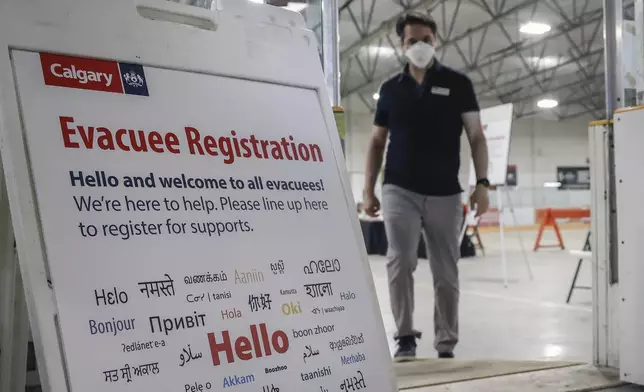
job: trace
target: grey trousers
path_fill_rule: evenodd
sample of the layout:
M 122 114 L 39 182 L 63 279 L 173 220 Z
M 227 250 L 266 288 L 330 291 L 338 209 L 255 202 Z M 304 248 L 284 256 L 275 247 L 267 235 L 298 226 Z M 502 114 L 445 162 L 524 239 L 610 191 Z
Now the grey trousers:
M 438 352 L 451 352 L 458 341 L 458 320 L 459 284 L 457 262 L 460 257 L 459 235 L 463 217 L 463 212 L 460 195 L 446 196 L 426 196 L 392 185 L 384 185 L 382 192 L 382 210 L 388 242 L 387 265 L 390 299 L 397 330 L 396 336 L 419 335 L 413 328 L 414 294 L 414 279 L 413 275 L 418 263 L 417 251 L 422 228 L 432 273 L 435 298 L 434 309 L 434 346 Z

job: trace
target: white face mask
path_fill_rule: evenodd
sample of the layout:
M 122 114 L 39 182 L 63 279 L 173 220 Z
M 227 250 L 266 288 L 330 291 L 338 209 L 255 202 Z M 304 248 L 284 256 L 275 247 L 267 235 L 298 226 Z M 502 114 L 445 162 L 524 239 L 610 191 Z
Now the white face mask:
M 415 66 L 419 68 L 426 68 L 434 57 L 435 55 L 435 50 L 433 46 L 425 42 L 419 41 L 408 48 L 405 54 L 406 58 Z

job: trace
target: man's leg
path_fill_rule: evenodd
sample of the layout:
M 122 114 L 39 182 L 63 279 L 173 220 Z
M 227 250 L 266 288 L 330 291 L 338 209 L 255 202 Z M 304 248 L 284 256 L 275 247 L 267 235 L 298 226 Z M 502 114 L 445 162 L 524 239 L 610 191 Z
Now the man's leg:
M 413 274 L 418 263 L 417 254 L 418 243 L 420 238 L 422 203 L 422 196 L 395 186 L 384 185 L 382 195 L 382 209 L 388 243 L 388 249 L 387 253 L 388 261 L 387 268 L 391 306 L 397 329 L 396 337 L 401 345 L 401 350 L 413 342 L 413 353 L 415 356 L 415 345 L 414 338 L 417 333 L 413 329 L 414 291 L 414 283 Z
M 458 340 L 458 323 L 459 283 L 457 262 L 460 257 L 459 234 L 459 229 L 463 219 L 461 199 L 460 195 L 443 197 L 426 197 L 423 217 L 424 229 L 434 284 L 435 299 L 434 322 L 435 338 L 434 345 L 440 356 L 450 357 Z

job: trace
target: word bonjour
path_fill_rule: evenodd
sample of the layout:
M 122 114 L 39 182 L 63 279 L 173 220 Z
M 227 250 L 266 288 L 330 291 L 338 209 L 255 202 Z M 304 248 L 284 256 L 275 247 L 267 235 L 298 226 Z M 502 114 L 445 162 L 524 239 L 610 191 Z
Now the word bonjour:
M 333 332 L 336 325 L 328 325 L 324 326 L 316 325 L 315 329 L 311 328 L 301 330 L 297 330 L 293 329 L 292 332 L 294 338 L 300 338 L 315 335 L 319 335 Z
M 301 373 L 301 377 L 302 381 L 309 381 L 314 380 L 332 375 L 331 367 L 327 365 L 327 367 L 320 368 L 312 372 L 305 373 Z
M 256 382 L 255 381 L 255 379 L 254 375 L 239 376 L 235 375 L 236 376 L 229 376 L 224 378 L 223 383 L 223 388 L 232 387 L 234 386 L 247 384 Z
M 357 372 L 358 377 L 355 376 L 344 379 L 340 386 L 340 391 L 356 391 L 361 390 L 367 387 L 364 377 L 361 371 L 359 369 Z
M 110 370 L 103 372 L 105 378 L 105 382 L 113 383 L 122 380 L 128 382 L 132 382 L 132 373 L 137 377 L 141 377 L 158 374 L 160 371 L 158 366 L 158 362 L 150 363 L 131 367 L 128 363 L 123 368 Z M 121 372 L 121 378 L 119 378 L 119 369 Z
M 270 335 L 265 322 L 258 325 L 253 324 L 249 326 L 251 337 L 241 336 L 232 341 L 228 330 L 222 331 L 222 342 L 218 343 L 214 333 L 207 333 L 214 367 L 221 365 L 220 353 L 224 352 L 226 356 L 226 360 L 229 364 L 235 362 L 235 356 L 241 360 L 246 361 L 265 356 L 269 356 L 273 355 L 273 350 L 279 354 L 283 354 L 287 352 L 289 348 L 289 340 L 287 334 L 281 330 L 274 331 Z
M 333 294 L 331 282 L 326 282 L 324 283 L 317 283 L 304 285 L 306 292 L 311 298 L 315 298 L 327 296 L 327 295 L 332 296 Z
M 205 326 L 205 314 L 198 314 L 195 310 L 193 315 L 170 318 L 164 318 L 162 324 L 160 316 L 149 317 L 150 328 L 152 333 L 163 332 L 167 335 L 169 331 L 183 329 L 188 329 Z M 153 321 L 155 319 L 159 330 L 155 331 Z
M 134 330 L 135 328 L 135 320 L 134 318 L 122 320 L 117 320 L 113 317 L 112 320 L 104 321 L 89 320 L 89 327 L 91 335 L 102 334 L 106 334 L 110 333 L 116 336 L 118 332 Z
M 315 144 L 296 143 L 293 136 L 283 137 L 278 140 L 258 139 L 254 134 L 247 137 L 238 137 L 236 130 L 231 130 L 229 135 L 216 137 L 208 134 L 204 135 L 197 128 L 191 127 L 184 127 L 184 134 L 180 136 L 173 132 L 162 133 L 155 130 L 149 130 L 121 128 L 116 130 L 100 125 L 77 124 L 72 116 L 59 116 L 60 129 L 64 148 L 91 150 L 95 148 L 106 151 L 145 152 L 182 154 L 182 143 L 187 146 L 188 152 L 192 155 L 222 156 L 224 164 L 232 164 L 237 159 L 258 159 L 312 162 L 323 162 L 324 160 L 320 146 Z
M 301 307 L 299 302 L 295 303 L 291 302 L 290 303 L 286 303 L 281 306 L 281 310 L 283 314 L 287 316 L 301 314 L 302 312 Z
M 167 345 L 164 339 L 159 341 L 152 341 L 142 342 L 138 341 L 128 344 L 122 343 L 122 350 L 124 353 L 129 352 L 141 351 L 145 350 L 149 350 L 153 348 L 165 347 Z
M 325 260 L 311 261 L 308 266 L 306 264 L 303 268 L 305 274 L 309 275 L 323 273 L 339 272 L 341 269 L 341 265 L 338 259 L 329 260 L 327 259 Z

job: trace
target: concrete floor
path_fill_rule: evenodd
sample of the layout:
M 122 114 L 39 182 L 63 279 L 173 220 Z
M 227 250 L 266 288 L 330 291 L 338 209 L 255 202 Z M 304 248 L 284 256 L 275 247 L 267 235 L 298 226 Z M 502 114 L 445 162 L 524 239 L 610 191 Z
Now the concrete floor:
M 482 233 L 482 239 L 486 248 L 486 255 L 460 260 L 461 295 L 460 322 L 460 342 L 455 352 L 458 359 L 553 360 L 575 361 L 587 363 L 592 361 L 592 298 L 590 290 L 576 290 L 569 306 L 565 302 L 577 260 L 566 251 L 545 248 L 536 252 L 531 251 L 537 232 L 529 231 L 507 232 L 505 241 L 509 283 L 508 287 L 504 288 L 499 233 Z M 435 357 L 432 345 L 433 289 L 430 269 L 427 260 L 421 260 L 416 275 L 416 297 L 415 328 L 424 332 L 425 337 L 419 341 L 418 357 Z M 386 270 L 386 258 L 373 256 L 370 261 L 386 330 L 389 337 L 393 336 L 395 329 L 389 303 Z M 581 249 L 587 230 L 563 230 L 564 241 L 568 249 Z M 582 268 L 578 284 L 589 285 L 591 280 L 591 267 L 588 261 Z M 534 280 L 530 281 L 520 244 L 520 237 L 525 245 L 527 257 L 532 268 Z M 554 236 L 547 232 L 542 243 L 554 243 Z M 394 342 L 390 340 L 390 349 L 394 351 Z

